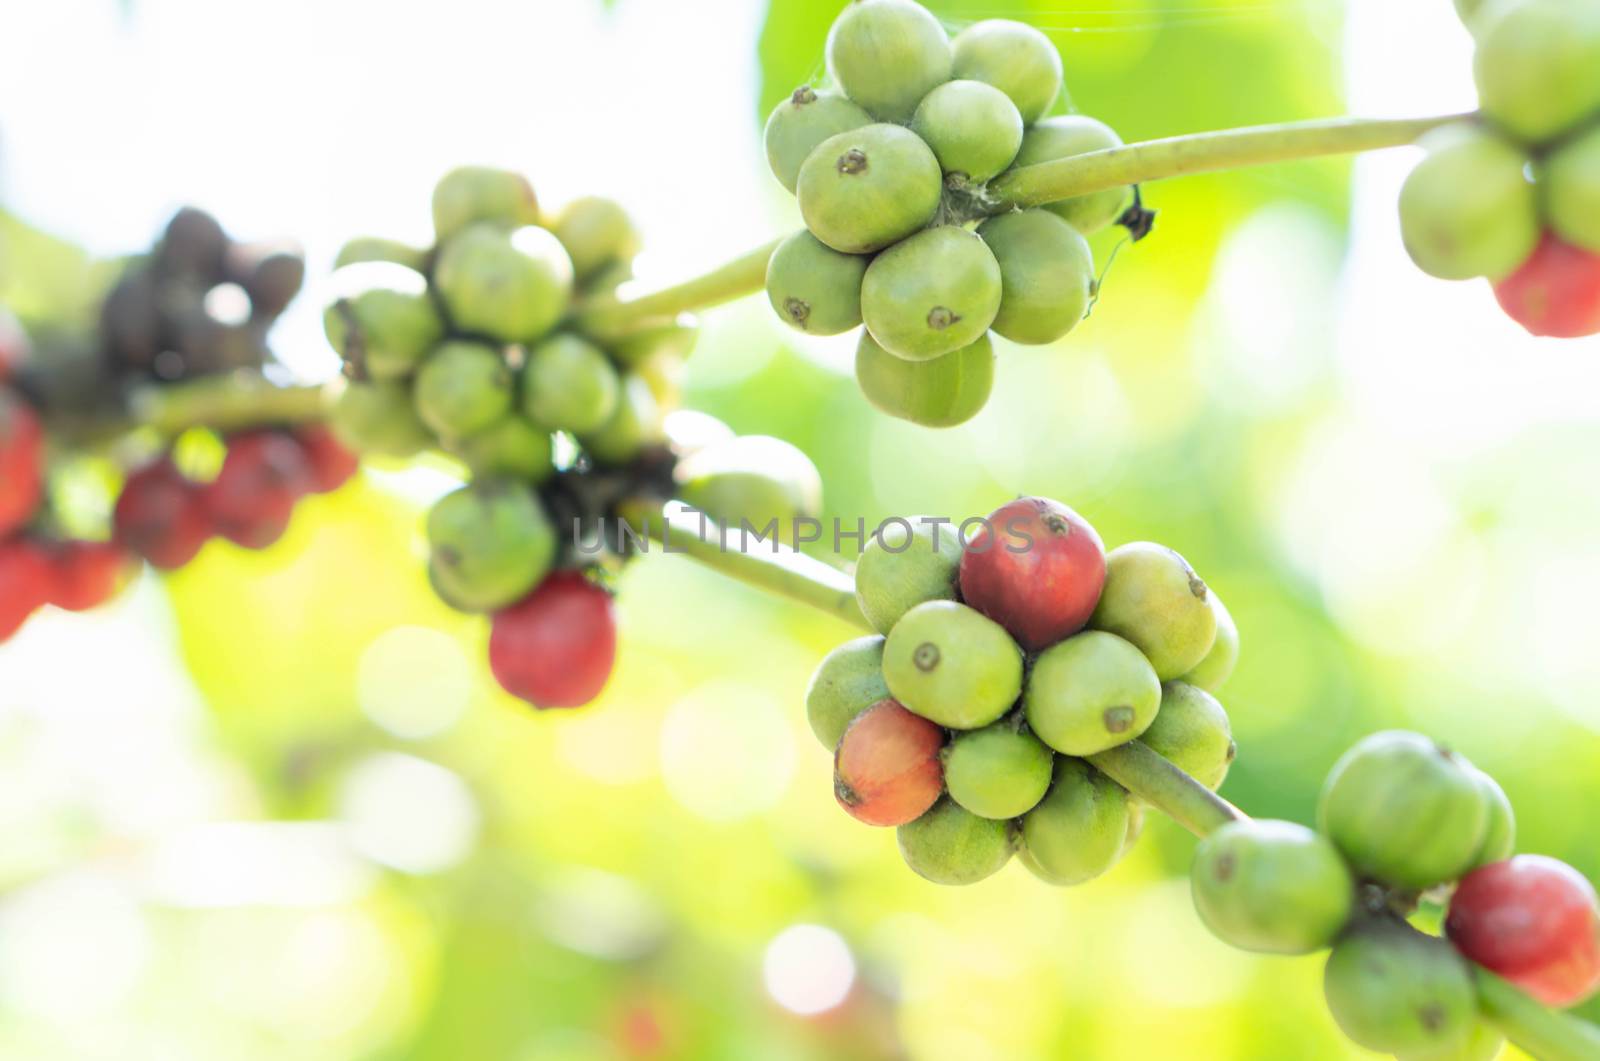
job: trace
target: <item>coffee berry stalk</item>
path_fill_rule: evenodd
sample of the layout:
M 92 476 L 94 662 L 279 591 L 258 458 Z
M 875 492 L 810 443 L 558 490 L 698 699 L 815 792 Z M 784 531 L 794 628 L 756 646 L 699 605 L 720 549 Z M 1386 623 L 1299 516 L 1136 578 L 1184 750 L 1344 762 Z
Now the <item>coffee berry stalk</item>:
M 1260 954 L 1308 954 L 1329 949 L 1325 991 L 1336 1022 L 1358 1044 L 1404 1058 L 1493 1058 L 1505 1038 L 1549 1061 L 1600 1057 L 1600 1029 L 1549 1008 L 1574 1005 L 1600 988 L 1600 909 L 1593 887 L 1569 866 L 1538 856 L 1515 855 L 1515 817 L 1502 789 L 1466 759 L 1415 733 L 1378 733 L 1359 743 L 1334 766 L 1319 803 L 1319 828 L 1249 818 L 1215 794 L 1235 756 L 1226 713 L 1214 696 L 1238 661 L 1238 631 L 1222 603 L 1176 552 L 1142 542 L 1105 552 L 1094 529 L 1068 507 L 1044 498 L 1022 498 L 993 512 L 970 537 L 931 518 L 892 521 L 867 544 L 852 576 L 789 550 L 729 551 L 719 530 L 646 498 L 625 502 L 618 510 L 641 531 L 741 581 L 815 607 L 870 632 L 826 656 L 806 693 L 808 721 L 835 761 L 834 796 L 846 813 L 867 824 L 896 827 L 900 852 L 913 871 L 941 885 L 972 885 L 1015 860 L 1047 884 L 1074 885 L 1105 873 L 1136 843 L 1146 806 L 1163 811 L 1201 838 L 1191 875 L 1195 906 L 1203 922 L 1224 942 Z M 1448 902 L 1443 937 L 1425 934 L 1407 921 L 1423 899 Z

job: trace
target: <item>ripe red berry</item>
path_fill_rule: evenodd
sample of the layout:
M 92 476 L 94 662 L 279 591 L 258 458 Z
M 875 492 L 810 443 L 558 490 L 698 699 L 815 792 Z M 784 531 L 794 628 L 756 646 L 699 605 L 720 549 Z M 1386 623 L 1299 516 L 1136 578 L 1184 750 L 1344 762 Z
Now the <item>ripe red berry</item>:
M 967 543 L 960 565 L 960 588 L 964 602 L 1002 625 L 1026 649 L 1037 652 L 1079 631 L 1087 623 L 1098 602 L 1106 577 L 1105 549 L 1096 531 L 1072 509 L 1047 498 L 1023 497 L 992 512 L 985 526 Z
M 1495 294 L 1505 312 L 1534 335 L 1563 338 L 1576 338 L 1600 333 L 1600 256 L 1564 242 L 1547 232 L 1534 254 L 1514 273 L 1495 287 Z
M 162 457 L 138 469 L 129 476 L 117 501 L 113 515 L 114 537 L 117 542 L 160 569 L 176 569 L 190 562 L 213 532 L 202 489 L 182 475 L 169 458 Z
M 4 392 L 0 392 L 0 536 L 5 536 L 28 522 L 37 508 L 43 493 L 42 463 L 43 453 L 43 432 L 38 416 L 28 405 Z
M 324 493 L 336 490 L 351 478 L 359 468 L 359 460 L 356 454 L 339 442 L 329 427 L 321 424 L 298 427 L 292 435 L 301 447 L 310 471 L 311 492 Z
M 277 541 L 286 530 L 295 505 L 312 485 L 312 471 L 305 452 L 292 435 L 262 430 L 230 439 L 229 447 L 217 477 L 205 490 L 206 504 L 216 532 L 244 548 L 263 549 Z
M 506 691 L 540 708 L 579 707 L 598 697 L 611 673 L 616 651 L 616 621 L 611 595 L 578 572 L 563 571 L 550 574 L 525 599 L 494 614 L 489 645 L 490 667 L 496 679 Z
M 53 583 L 51 564 L 35 543 L 24 539 L 0 542 L 0 642 L 9 639 L 35 611 L 47 603 Z
M 1445 925 L 1447 935 L 1465 956 L 1518 986 L 1547 1006 L 1566 1007 L 1579 1003 L 1600 989 L 1600 905 L 1593 885 L 1568 864 L 1544 856 L 1522 855 L 1481 867 L 1462 879 L 1451 901 Z
M 121 546 L 108 542 L 72 540 L 62 543 L 50 552 L 53 580 L 48 602 L 66 610 L 83 611 L 99 606 L 112 598 L 120 589 L 128 575 L 129 555 Z
M 892 699 L 882 700 L 856 718 L 846 730 L 835 753 L 834 789 L 837 801 L 852 816 L 868 825 L 899 826 L 918 819 L 937 801 L 943 789 L 943 767 L 940 754 L 946 741 L 941 727 L 911 712 Z

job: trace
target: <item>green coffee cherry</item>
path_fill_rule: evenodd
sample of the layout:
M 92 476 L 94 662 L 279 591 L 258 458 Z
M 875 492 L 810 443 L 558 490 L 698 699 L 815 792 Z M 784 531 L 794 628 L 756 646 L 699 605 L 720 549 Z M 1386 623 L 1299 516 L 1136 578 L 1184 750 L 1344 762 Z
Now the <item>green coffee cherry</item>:
M 795 193 L 801 166 L 819 144 L 831 137 L 871 124 L 873 120 L 861 107 L 839 94 L 815 91 L 809 86 L 801 86 L 775 108 L 767 120 L 764 132 L 764 146 L 772 172 L 788 191 Z
M 812 730 L 826 750 L 834 751 L 850 722 L 868 708 L 891 696 L 881 670 L 885 639 L 876 635 L 856 639 L 839 646 L 826 656 L 813 674 L 806 693 L 807 718 Z
M 1475 1024 L 1471 1033 L 1464 1043 L 1417 1053 L 1411 1052 L 1396 1055 L 1398 1061 L 1493 1061 L 1500 1056 L 1505 1044 L 1504 1036 L 1490 1024 L 1480 1019 Z
M 1236 666 L 1240 650 L 1239 634 L 1236 623 L 1218 595 L 1208 587 L 1208 600 L 1216 618 L 1217 633 L 1212 648 L 1201 662 L 1182 677 L 1181 681 L 1215 694 L 1230 678 Z
M 1348 935 L 1334 947 L 1325 971 L 1325 995 L 1330 1011 L 1343 1032 L 1358 1044 L 1372 1050 L 1400 1055 L 1422 1054 L 1463 1048 L 1473 1034 L 1476 1018 L 1476 997 L 1469 965 L 1446 940 L 1421 933 L 1400 922 L 1374 924 Z
M 1129 830 L 1129 797 L 1124 789 L 1080 759 L 1060 757 L 1055 760 L 1052 784 L 1041 802 L 1023 817 L 1021 831 L 1023 848 L 1048 882 L 1063 886 L 1083 883 L 1108 871 L 1121 857 Z
M 1155 719 L 1161 703 L 1161 685 L 1151 665 L 1134 645 L 1110 633 L 1090 631 L 1072 636 L 1039 654 L 1029 675 L 1024 700 L 1027 720 L 1034 733 L 1049 746 L 1067 755 L 1087 756 L 1139 738 Z
M 862 289 L 862 313 L 867 327 L 878 344 L 891 353 L 909 360 L 928 360 L 969 346 L 985 334 L 1000 308 L 1002 293 L 1001 269 L 985 242 L 969 231 L 952 226 L 940 226 L 915 234 L 878 255 L 867 268 Z
M 604 465 L 622 465 L 634 459 L 646 445 L 658 440 L 661 432 L 661 411 L 648 381 L 635 373 L 623 376 L 617 404 L 610 417 L 598 430 L 579 437 L 584 449 L 596 462 Z
M 993 86 L 977 80 L 954 80 L 934 88 L 919 104 L 910 126 L 932 149 L 944 173 L 964 184 L 981 184 L 1005 170 L 1016 156 L 1023 137 L 1023 121 L 1016 106 L 1006 94 Z
M 1600 6 L 1569 0 L 1524 0 L 1518 3 L 1500 3 L 1485 12 L 1476 29 L 1478 44 L 1474 66 L 1482 110 L 1496 123 L 1526 143 L 1538 145 L 1552 141 L 1600 111 Z
M 568 254 L 576 277 L 586 280 L 611 264 L 631 262 L 641 248 L 641 238 L 631 218 L 619 204 L 611 200 L 597 197 L 581 197 L 567 204 L 558 215 L 551 226 L 551 230 Z
M 1510 858 L 1515 853 L 1516 827 L 1514 811 L 1506 794 L 1499 784 L 1489 775 L 1468 763 L 1469 771 L 1485 794 L 1488 818 L 1483 841 L 1471 864 L 1473 868 Z
M 337 253 L 334 265 L 336 270 L 355 264 L 366 263 L 388 263 L 401 265 L 419 274 L 424 274 L 427 270 L 428 251 L 399 241 L 380 237 L 357 237 L 346 242 Z
M 1541 179 L 1549 225 L 1563 241 L 1600 255 L 1600 127 L 1580 135 L 1551 154 L 1546 162 Z
M 435 267 L 434 282 L 453 323 L 463 331 L 507 342 L 532 342 L 543 336 L 561 319 L 569 304 L 573 280 L 572 264 L 563 247 L 549 231 L 529 226 L 509 233 L 481 223 L 462 231 L 442 246 Z
M 952 62 L 950 42 L 942 26 L 928 10 L 912 0 L 855 0 L 843 11 L 832 26 L 826 44 L 826 62 L 833 79 L 851 99 L 884 123 L 909 121 L 918 103 L 932 90 L 950 78 Z
M 414 398 L 419 416 L 438 436 L 448 439 L 469 435 L 487 428 L 509 412 L 514 400 L 514 377 L 500 352 L 493 347 L 476 342 L 452 341 L 440 345 L 426 360 L 417 374 L 414 389 Z
M 807 227 L 818 239 L 838 252 L 857 254 L 876 252 L 913 234 L 934 219 L 942 197 L 942 176 L 936 157 L 921 138 L 901 126 L 876 123 L 829 138 L 821 143 L 803 163 L 797 183 L 798 202 Z
M 868 539 L 855 568 L 856 597 L 861 610 L 875 629 L 887 634 L 911 608 L 931 600 L 956 601 L 959 566 L 963 551 L 959 529 L 948 521 L 932 524 L 915 517 L 886 525 Z
M 469 468 L 475 478 L 510 478 L 541 484 L 554 474 L 553 446 L 550 434 L 534 425 L 521 415 L 513 413 L 502 417 L 485 429 L 448 442 L 448 449 Z
M 336 288 L 344 293 L 324 311 L 324 328 L 330 343 L 342 357 L 371 379 L 400 379 L 412 373 L 444 333 L 444 325 L 426 289 L 426 281 L 420 273 L 391 263 L 364 263 L 342 268 L 333 276 Z
M 914 872 L 933 883 L 955 886 L 973 884 L 1001 870 L 1014 852 L 1010 823 L 982 818 L 967 811 L 948 798 L 942 798 L 920 818 L 897 829 L 898 846 L 905 862 Z
M 1024 123 L 1031 124 L 1041 118 L 1060 94 L 1063 78 L 1061 57 L 1049 38 L 1032 26 L 1011 20 L 992 19 L 978 22 L 959 33 L 952 41 L 953 61 L 952 74 L 954 78 L 980 81 L 994 86 L 1006 94 L 1017 108 Z
M 358 453 L 408 459 L 428 448 L 433 440 L 429 430 L 418 417 L 409 387 L 405 383 L 385 381 L 366 383 L 347 383 L 337 398 L 330 415 L 331 427 L 340 440 Z
M 823 484 L 817 467 L 800 449 L 783 440 L 766 436 L 741 436 L 707 447 L 680 461 L 674 474 L 679 485 L 678 497 L 731 532 L 749 527 L 766 541 L 774 537 L 793 541 L 795 520 L 815 517 L 821 512 Z
M 450 171 L 438 183 L 433 191 L 432 207 L 435 231 L 441 243 L 470 225 L 482 222 L 508 229 L 537 224 L 540 219 L 536 196 L 527 179 L 516 172 L 479 166 L 465 166 Z
M 621 387 L 617 372 L 603 351 L 585 339 L 573 334 L 557 334 L 530 348 L 521 377 L 521 404 L 523 413 L 535 423 L 549 430 L 557 430 L 580 434 L 597 430 L 608 421 L 616 408 Z
M 950 798 L 970 812 L 990 819 L 1012 819 L 1032 810 L 1044 796 L 1051 782 L 1054 755 L 1047 747 L 1024 728 L 1009 720 L 1003 720 L 985 728 L 958 735 L 944 749 L 944 779 Z
M 1022 652 L 1003 628 L 971 608 L 949 601 L 930 601 L 910 609 L 890 631 L 885 648 L 884 675 L 894 698 L 911 711 L 947 728 L 972 729 L 994 722 L 1013 706 L 1022 688 Z
M 1122 140 L 1111 128 L 1095 119 L 1082 115 L 1048 117 L 1036 123 L 1028 130 L 1012 167 L 1018 168 L 1100 150 L 1122 146 Z M 1128 197 L 1128 189 L 1116 187 L 1044 206 L 1086 236 L 1105 228 L 1121 216 Z
M 1019 344 L 1041 345 L 1059 340 L 1074 328 L 1087 314 L 1095 282 L 1093 255 L 1084 236 L 1054 213 L 1036 209 L 1002 214 L 983 223 L 977 231 L 998 262 L 1002 284 L 1002 300 L 992 326 L 995 332 Z
M 1212 790 L 1220 787 L 1237 753 L 1228 717 L 1222 705 L 1206 691 L 1182 682 L 1174 681 L 1163 684 L 1160 707 L 1155 719 L 1141 737 L 1146 745 Z
M 616 362 L 627 368 L 636 368 L 654 360 L 666 359 L 675 361 L 687 358 L 692 351 L 699 335 L 699 325 L 692 316 L 684 315 L 677 320 L 640 329 L 610 343 L 609 350 Z
M 1133 643 L 1144 653 L 1162 681 L 1176 678 L 1197 666 L 1208 654 L 1216 639 L 1216 616 L 1209 606 L 1207 586 L 1178 552 L 1153 543 L 1139 542 L 1118 547 L 1107 554 L 1107 575 L 1101 598 L 1089 623 L 1092 628 L 1109 631 Z
M 1272 954 L 1307 954 L 1329 947 L 1348 923 L 1354 904 L 1355 882 L 1334 845 L 1316 832 L 1292 822 L 1262 820 L 1233 822 L 1210 834 L 1197 847 L 1191 877 L 1193 898 L 1200 917 L 1216 937 L 1239 949 Z
M 1447 128 L 1425 142 L 1430 151 L 1407 178 L 1398 200 L 1403 241 L 1412 259 L 1423 271 L 1441 279 L 1462 280 L 1485 276 L 1498 282 L 1522 266 L 1538 243 L 1542 229 L 1535 187 L 1525 176 L 1528 160 L 1519 148 L 1491 132 L 1472 128 Z
M 483 481 L 462 488 L 440 499 L 428 513 L 426 530 L 430 548 L 430 577 L 445 601 L 463 611 L 492 611 L 518 601 L 536 586 L 549 571 L 556 553 L 556 532 L 538 499 L 527 486 L 503 481 Z
M 858 343 L 855 368 L 858 385 L 869 402 L 885 414 L 927 427 L 938 428 L 955 426 L 970 420 L 985 406 L 993 388 L 995 358 L 991 341 L 986 334 L 967 347 L 928 361 L 909 361 L 886 351 L 864 329 Z
M 1469 763 L 1419 734 L 1393 731 L 1372 734 L 1354 746 L 1335 764 L 1323 788 L 1318 811 L 1319 824 L 1358 872 L 1397 887 L 1421 890 L 1459 878 L 1472 867 L 1484 846 L 1490 823 L 1489 796 Z
M 861 324 L 861 291 L 863 279 L 870 259 L 858 255 L 844 254 L 829 248 L 808 231 L 802 230 L 783 240 L 768 263 L 766 286 L 770 303 L 780 319 L 799 331 L 822 336 L 841 334 Z

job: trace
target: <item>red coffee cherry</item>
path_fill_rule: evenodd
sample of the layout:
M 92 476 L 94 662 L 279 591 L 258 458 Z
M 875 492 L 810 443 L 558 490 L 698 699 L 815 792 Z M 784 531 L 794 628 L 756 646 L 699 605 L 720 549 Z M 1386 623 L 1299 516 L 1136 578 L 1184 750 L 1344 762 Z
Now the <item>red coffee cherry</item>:
M 295 505 L 313 484 L 312 471 L 305 452 L 293 436 L 277 432 L 263 431 L 233 437 L 217 477 L 205 490 L 206 505 L 217 534 L 248 549 L 264 549 L 278 540 L 287 528 Z
M 561 570 L 548 576 L 522 601 L 493 614 L 489 649 L 490 667 L 496 679 L 505 690 L 539 708 L 581 707 L 599 696 L 611 673 L 616 651 L 616 619 L 611 595 L 578 572 Z
M 129 574 L 130 559 L 126 550 L 114 543 L 72 540 L 60 543 L 50 553 L 53 581 L 48 602 L 69 611 L 85 611 L 109 601 L 121 588 Z
M 1600 256 L 1566 243 L 1548 232 L 1533 255 L 1512 275 L 1495 286 L 1496 297 L 1507 314 L 1536 336 L 1575 338 L 1600 333 Z
M 35 543 L 25 539 L 0 542 L 0 642 L 10 639 L 31 615 L 47 602 L 52 590 L 53 572 L 48 559 Z
M 356 454 L 339 442 L 330 428 L 320 423 L 296 428 L 292 435 L 302 448 L 310 473 L 310 492 L 325 493 L 336 490 L 351 478 L 358 470 L 359 460 Z
M 837 801 L 848 814 L 869 825 L 899 826 L 920 818 L 937 801 L 943 789 L 943 767 L 940 755 L 946 740 L 941 727 L 911 712 L 892 699 L 882 700 L 853 720 L 846 730 L 835 753 L 834 788 Z
M 42 461 L 43 457 L 43 432 L 38 416 L 28 405 L 4 392 L 0 392 L 0 537 L 7 535 L 29 522 L 37 508 L 43 493 Z
M 1026 650 L 1039 651 L 1083 629 L 1097 605 L 1106 577 L 1105 549 L 1096 531 L 1072 509 L 1047 498 L 1023 497 L 991 512 L 986 526 L 968 542 L 960 564 L 960 588 L 964 602 L 1003 626 Z
M 214 531 L 202 488 L 183 476 L 168 457 L 160 457 L 132 473 L 125 483 L 113 513 L 114 540 L 158 568 L 170 570 L 189 564 Z
M 1521 855 L 1477 869 L 1462 879 L 1453 896 L 1445 924 L 1446 934 L 1466 957 L 1510 981 L 1545 1005 L 1564 1008 L 1582 1002 L 1600 989 L 1600 901 L 1592 884 L 1572 867 L 1555 859 L 1534 855 Z

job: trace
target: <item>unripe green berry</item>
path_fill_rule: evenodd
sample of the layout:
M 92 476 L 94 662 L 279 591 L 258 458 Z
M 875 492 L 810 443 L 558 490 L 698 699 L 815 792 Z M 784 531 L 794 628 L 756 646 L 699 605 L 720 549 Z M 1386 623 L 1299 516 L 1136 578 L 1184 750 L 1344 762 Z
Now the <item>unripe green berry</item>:
M 936 157 L 921 138 L 901 126 L 876 123 L 827 139 L 803 163 L 796 187 L 800 208 L 808 230 L 822 242 L 841 253 L 859 254 L 876 252 L 909 236 L 933 221 L 943 194 L 942 176 Z
M 923 96 L 950 78 L 952 62 L 950 40 L 935 16 L 913 0 L 855 0 L 835 20 L 826 43 L 827 70 L 847 95 L 882 122 L 903 122 L 909 120 Z
M 1336 1022 L 1348 1037 L 1368 1049 L 1400 1055 L 1421 1054 L 1463 1048 L 1473 1034 L 1476 1020 L 1476 994 L 1468 964 L 1447 941 L 1418 932 L 1407 925 L 1395 922 L 1375 924 L 1345 936 L 1334 948 L 1326 966 L 1324 985 L 1327 1003 Z
M 1236 755 L 1236 751 L 1226 710 L 1208 692 L 1183 682 L 1173 681 L 1163 684 L 1161 704 L 1155 719 L 1141 737 L 1146 745 L 1212 790 L 1220 787 Z
M 1125 847 L 1129 828 L 1129 798 L 1126 790 L 1079 758 L 1057 757 L 1049 790 L 1036 807 L 1024 816 L 1021 825 L 1022 846 L 1043 877 L 1052 884 L 1067 886 L 1083 883 L 1108 871 L 1120 858 Z
M 890 631 L 885 648 L 884 674 L 894 698 L 915 713 L 947 728 L 974 729 L 996 721 L 1012 707 L 1021 691 L 1023 673 L 1022 652 L 1002 627 L 970 608 L 951 601 L 932 601 L 915 606 Z
M 778 317 L 797 330 L 810 334 L 825 336 L 841 334 L 861 324 L 861 287 L 870 259 L 861 255 L 844 254 L 829 248 L 808 231 L 802 230 L 783 240 L 769 261 L 765 283 L 769 300 Z
M 586 280 L 608 266 L 620 263 L 630 263 L 641 248 L 641 238 L 632 220 L 620 204 L 608 199 L 597 197 L 581 197 L 567 204 L 555 218 L 551 230 L 568 254 L 576 277 Z
M 944 173 L 967 184 L 981 184 L 1005 170 L 1016 156 L 1023 137 L 1023 121 L 1015 105 L 1006 94 L 993 86 L 977 80 L 954 80 L 934 88 L 919 104 L 910 126 L 932 149 Z
M 967 811 L 948 798 L 942 798 L 932 808 L 916 820 L 897 828 L 898 846 L 905 862 L 917 874 L 934 883 L 953 886 L 973 884 L 1001 870 L 1014 852 L 1010 823 L 982 818 Z
M 1354 905 L 1355 881 L 1332 842 L 1315 832 L 1292 822 L 1262 820 L 1232 822 L 1204 838 L 1197 848 L 1191 876 L 1193 899 L 1201 919 L 1218 938 L 1239 949 L 1272 954 L 1308 954 L 1328 947 L 1347 925 Z
M 760 548 L 760 541 L 750 545 L 748 534 L 759 535 L 762 541 L 795 539 L 796 520 L 815 518 L 821 512 L 823 484 L 815 464 L 799 449 L 786 441 L 767 436 L 740 436 L 712 445 L 682 459 L 675 470 L 679 498 L 727 529 L 730 541 L 737 541 L 732 532 L 747 533 L 747 547 Z
M 1399 203 L 1402 238 L 1411 257 L 1421 270 L 1441 279 L 1462 280 L 1485 276 L 1496 282 L 1511 274 L 1525 261 L 1539 242 L 1541 225 L 1535 188 L 1526 176 L 1527 158 L 1520 149 L 1490 131 L 1460 127 L 1440 130 L 1424 143 L 1430 152 L 1410 174 L 1402 188 Z
M 1539 146 L 1564 135 L 1600 111 L 1600 7 L 1582 0 L 1521 0 L 1517 3 L 1499 3 L 1485 12 L 1476 29 L 1478 44 L 1474 65 L 1482 109 L 1496 123 L 1526 143 Z
M 858 383 L 866 400 L 885 414 L 927 427 L 940 428 L 955 426 L 972 419 L 986 404 L 993 387 L 995 357 L 991 340 L 986 334 L 967 347 L 928 361 L 909 361 L 886 351 L 864 329 L 857 346 L 855 370 Z
M 1212 648 L 1201 662 L 1181 678 L 1183 682 L 1214 694 L 1225 685 L 1235 669 L 1240 653 L 1239 633 L 1235 621 L 1218 595 L 1208 587 L 1208 599 L 1216 618 L 1217 633 Z
M 339 395 L 330 414 L 330 424 L 339 439 L 358 453 L 396 458 L 409 458 L 428 448 L 433 440 L 427 427 L 418 416 L 409 386 L 401 382 L 383 381 L 366 383 L 348 382 Z
M 483 481 L 462 488 L 438 500 L 427 516 L 427 535 L 430 547 L 430 577 L 443 598 L 452 606 L 465 611 L 492 611 L 518 601 L 542 581 L 554 560 L 557 542 L 555 530 L 535 494 L 526 486 L 505 481 Z
M 1102 594 L 1089 626 L 1110 632 L 1130 641 L 1142 651 L 1163 681 L 1178 677 L 1198 665 L 1209 652 L 1216 638 L 1216 616 L 1209 606 L 1207 586 L 1178 552 L 1162 546 L 1142 542 L 1124 545 L 1107 553 L 1107 575 Z
M 523 413 L 536 424 L 547 429 L 581 434 L 597 430 L 608 421 L 616 407 L 621 387 L 618 373 L 601 349 L 580 336 L 562 333 L 551 337 L 530 348 L 521 375 L 521 405 Z
M 469 435 L 487 428 L 510 411 L 514 400 L 514 377 L 500 352 L 493 347 L 476 342 L 452 341 L 440 345 L 424 362 L 416 377 L 414 395 L 419 416 L 439 437 L 449 439 Z
M 1121 146 L 1123 141 L 1111 128 L 1095 119 L 1082 115 L 1066 115 L 1043 119 L 1029 128 L 1013 164 L 1017 168 Z M 1086 236 L 1105 228 L 1121 216 L 1128 197 L 1127 188 L 1113 188 L 1046 205 L 1043 209 L 1055 213 Z
M 1027 720 L 1034 733 L 1054 750 L 1070 755 L 1092 755 L 1135 739 L 1151 725 L 1161 705 L 1161 687 L 1155 671 L 1136 647 L 1118 636 L 1100 631 L 1089 631 L 1072 636 L 1045 650 L 1036 659 L 1029 674 L 1024 699 Z
M 856 639 L 837 647 L 826 656 L 813 674 L 806 693 L 807 718 L 812 730 L 825 749 L 833 753 L 851 721 L 878 702 L 891 697 L 882 673 L 884 637 L 869 636 Z
M 1053 754 L 1047 747 L 1023 727 L 1010 720 L 1002 720 L 985 728 L 957 735 L 944 750 L 944 780 L 950 797 L 967 810 L 982 817 L 996 819 L 1015 818 L 1033 809 L 1044 796 L 1051 783 Z
M 967 347 L 985 334 L 1000 308 L 1002 293 L 1001 270 L 988 246 L 973 233 L 953 226 L 940 226 L 913 235 L 875 257 L 867 268 L 862 289 L 862 314 L 869 332 L 886 351 L 909 360 L 928 360 Z
M 449 440 L 447 444 L 450 451 L 469 467 L 475 478 L 511 478 L 533 483 L 542 483 L 554 475 L 553 446 L 549 432 L 538 428 L 521 415 L 514 413 L 502 417 L 486 428 L 464 437 Z
M 772 172 L 788 191 L 795 192 L 802 165 L 819 144 L 831 137 L 871 124 L 874 120 L 865 110 L 840 94 L 814 91 L 810 86 L 801 86 L 775 108 L 767 120 L 764 131 L 764 146 Z
M 432 206 L 436 235 L 441 243 L 472 224 L 485 223 L 508 229 L 538 223 L 540 219 L 537 200 L 532 187 L 524 176 L 512 171 L 480 166 L 464 166 L 450 171 L 438 183 L 433 191 Z
M 953 61 L 952 73 L 955 78 L 977 80 L 994 86 L 1006 94 L 1017 108 L 1024 123 L 1030 124 L 1041 118 L 1060 94 L 1063 78 L 1061 57 L 1049 38 L 1032 26 L 1006 19 L 991 19 L 975 23 L 959 33 L 952 41 Z
M 648 381 L 636 374 L 623 375 L 617 403 L 611 415 L 599 429 L 581 436 L 580 441 L 585 451 L 599 464 L 616 466 L 630 462 L 649 444 L 659 439 L 662 426 L 661 411 Z
M 1516 827 L 1514 810 L 1504 790 L 1491 776 L 1474 766 L 1468 764 L 1469 770 L 1485 794 L 1488 819 L 1482 843 L 1471 864 L 1473 868 L 1508 859 L 1515 853 Z
M 1006 213 L 987 220 L 978 229 L 978 233 L 995 257 L 1001 275 L 1002 299 L 992 326 L 995 332 L 1016 343 L 1037 345 L 1053 342 L 1065 336 L 1086 316 L 1095 283 L 1093 255 L 1083 235 L 1055 214 L 1038 209 Z
M 886 635 L 911 608 L 931 600 L 957 600 L 957 578 L 963 549 L 959 531 L 950 521 L 926 522 L 916 517 L 889 522 L 867 540 L 855 569 L 856 598 L 862 611 L 874 628 Z
M 426 289 L 426 281 L 419 272 L 391 263 L 363 263 L 339 269 L 334 276 L 334 286 L 343 293 L 324 312 L 324 328 L 331 345 L 358 373 L 372 379 L 400 379 L 412 373 L 442 336 L 445 327 Z
M 699 326 L 695 318 L 689 315 L 685 315 L 668 323 L 645 327 L 609 342 L 608 349 L 614 360 L 626 368 L 632 369 L 662 359 L 681 361 L 690 355 L 699 336 Z
M 572 264 L 560 242 L 545 229 L 526 227 L 510 233 L 481 223 L 465 229 L 442 245 L 435 267 L 434 282 L 453 324 L 462 331 L 506 342 L 533 342 L 551 330 L 568 309 L 573 281 Z
M 1552 153 L 1546 161 L 1541 178 L 1545 208 L 1551 227 L 1563 241 L 1600 255 L 1600 126 L 1578 136 Z

